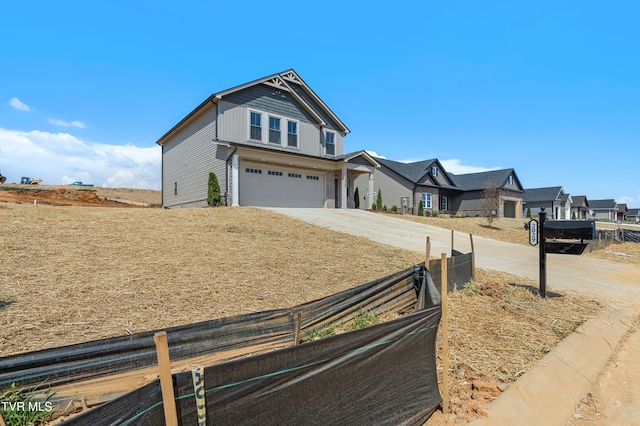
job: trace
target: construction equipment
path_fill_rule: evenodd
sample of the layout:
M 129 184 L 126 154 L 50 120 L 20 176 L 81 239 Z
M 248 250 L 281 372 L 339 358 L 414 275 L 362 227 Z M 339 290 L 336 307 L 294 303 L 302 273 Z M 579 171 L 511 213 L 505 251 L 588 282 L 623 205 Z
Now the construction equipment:
M 29 177 L 22 177 L 20 183 L 23 184 L 30 184 L 35 185 L 40 183 L 41 181 L 42 183 L 42 179 L 33 179 Z
M 3 176 L 0 172 L 0 184 L 4 183 L 6 180 L 6 176 Z

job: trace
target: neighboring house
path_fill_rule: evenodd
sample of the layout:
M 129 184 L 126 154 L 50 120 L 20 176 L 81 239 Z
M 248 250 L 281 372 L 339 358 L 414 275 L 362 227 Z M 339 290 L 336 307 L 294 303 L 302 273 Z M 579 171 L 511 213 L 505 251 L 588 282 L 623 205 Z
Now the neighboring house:
M 589 218 L 589 204 L 588 200 L 586 196 L 571 196 L 572 200 L 571 205 L 571 219 L 585 220 Z
M 354 206 L 353 181 L 361 174 L 368 183 L 368 191 L 373 192 L 372 172 L 380 165 L 365 151 L 344 154 L 344 138 L 350 131 L 344 124 L 301 78 L 292 69 L 212 94 L 157 141 L 162 148 L 162 206 L 167 207 L 189 207 L 206 205 L 209 172 L 216 173 L 225 205 L 253 206 L 345 208 Z
M 623 203 L 619 203 L 618 206 L 618 210 L 616 214 L 616 220 L 620 221 L 624 221 L 627 220 L 628 211 L 627 204 Z
M 590 200 L 589 203 L 590 209 L 591 219 L 597 219 L 615 221 L 617 216 L 618 209 L 618 205 L 614 199 L 601 199 L 599 200 Z
M 369 192 L 365 194 L 368 183 L 366 176 L 359 176 L 354 183 L 359 190 L 359 194 L 373 198 L 381 191 L 383 204 L 390 208 L 395 205 L 402 212 L 403 205 L 407 213 L 417 214 L 419 204 L 422 200 L 424 209 L 428 211 L 441 211 L 447 213 L 452 213 L 450 202 L 452 198 L 460 194 L 448 174 L 438 160 L 434 159 L 410 163 L 404 163 L 376 157 L 375 160 L 381 165 L 373 173 L 374 192 Z
M 486 208 L 486 202 L 484 192 L 489 186 L 499 189 L 499 211 L 495 213 L 501 218 L 516 218 L 521 217 L 524 190 L 513 168 L 483 172 L 457 175 L 449 173 L 456 186 L 462 193 L 452 201 L 453 207 L 458 214 L 473 215 L 484 215 Z
M 629 208 L 628 211 L 627 216 L 627 220 L 633 222 L 637 223 L 640 222 L 640 209 L 636 208 Z
M 570 219 L 572 198 L 569 193 L 565 193 L 562 186 L 555 187 L 535 188 L 525 189 L 523 197 L 523 211 L 525 215 L 529 208 L 532 216 L 538 216 L 543 206 L 547 215 L 547 220 L 566 220 Z
M 381 165 L 373 173 L 375 192 L 381 191 L 383 203 L 389 208 L 395 205 L 401 211 L 404 204 L 406 213 L 417 214 L 420 202 L 422 201 L 424 210 L 431 212 L 441 212 L 451 214 L 481 215 L 485 213 L 483 192 L 489 182 L 501 189 L 499 217 L 519 217 L 521 206 L 523 189 L 513 169 L 508 169 L 488 172 L 459 175 L 448 173 L 437 159 L 433 159 L 408 163 L 404 163 L 381 158 L 374 158 Z M 366 187 L 367 182 L 364 177 L 358 177 L 355 183 L 357 188 Z

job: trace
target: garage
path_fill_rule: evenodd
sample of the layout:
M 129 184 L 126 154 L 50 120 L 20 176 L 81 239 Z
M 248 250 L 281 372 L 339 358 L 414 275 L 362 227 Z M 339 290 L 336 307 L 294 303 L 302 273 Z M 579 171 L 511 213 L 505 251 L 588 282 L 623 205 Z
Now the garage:
M 507 218 L 516 218 L 516 202 L 514 201 L 504 201 L 504 217 Z
M 305 207 L 320 208 L 324 207 L 325 195 L 325 172 L 314 172 L 310 170 L 248 162 L 242 162 L 239 168 L 239 202 L 241 206 L 286 207 Z

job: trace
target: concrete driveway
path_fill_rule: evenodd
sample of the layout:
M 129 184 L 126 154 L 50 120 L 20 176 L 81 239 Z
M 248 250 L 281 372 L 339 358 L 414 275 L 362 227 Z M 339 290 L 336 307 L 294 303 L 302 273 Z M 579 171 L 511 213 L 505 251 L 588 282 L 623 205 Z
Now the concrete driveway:
M 636 330 L 632 325 L 637 319 L 640 306 L 640 268 L 630 265 L 599 260 L 583 256 L 547 254 L 547 291 L 576 292 L 596 298 L 607 305 L 608 309 L 598 317 L 587 322 L 552 351 L 532 370 L 525 374 L 490 405 L 487 418 L 475 423 L 493 425 L 528 424 L 565 425 L 573 420 L 573 413 L 581 398 L 592 391 L 603 403 L 599 410 L 606 416 L 606 424 L 638 424 L 636 415 L 640 410 L 640 370 L 634 362 L 607 363 L 617 346 L 617 353 L 626 356 L 640 353 L 640 339 Z M 431 239 L 431 257 L 451 251 L 451 231 L 398 218 L 354 209 L 296 209 L 272 208 L 270 210 L 332 230 L 366 238 L 381 243 L 425 254 L 426 236 Z M 539 281 L 539 247 L 511 244 L 475 236 L 473 240 L 476 256 L 476 267 L 507 272 Z M 466 234 L 454 233 L 454 246 L 457 251 L 470 252 L 470 237 Z M 523 240 L 528 241 L 528 234 L 523 229 Z M 620 392 L 621 379 L 625 385 L 624 392 Z

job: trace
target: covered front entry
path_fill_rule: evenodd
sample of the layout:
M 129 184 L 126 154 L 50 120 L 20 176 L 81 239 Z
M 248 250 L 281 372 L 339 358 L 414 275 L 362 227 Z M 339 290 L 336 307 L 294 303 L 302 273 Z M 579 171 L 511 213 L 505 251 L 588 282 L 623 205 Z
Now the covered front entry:
M 325 172 L 308 170 L 249 161 L 240 161 L 239 169 L 239 205 L 244 206 L 324 208 L 325 196 Z

